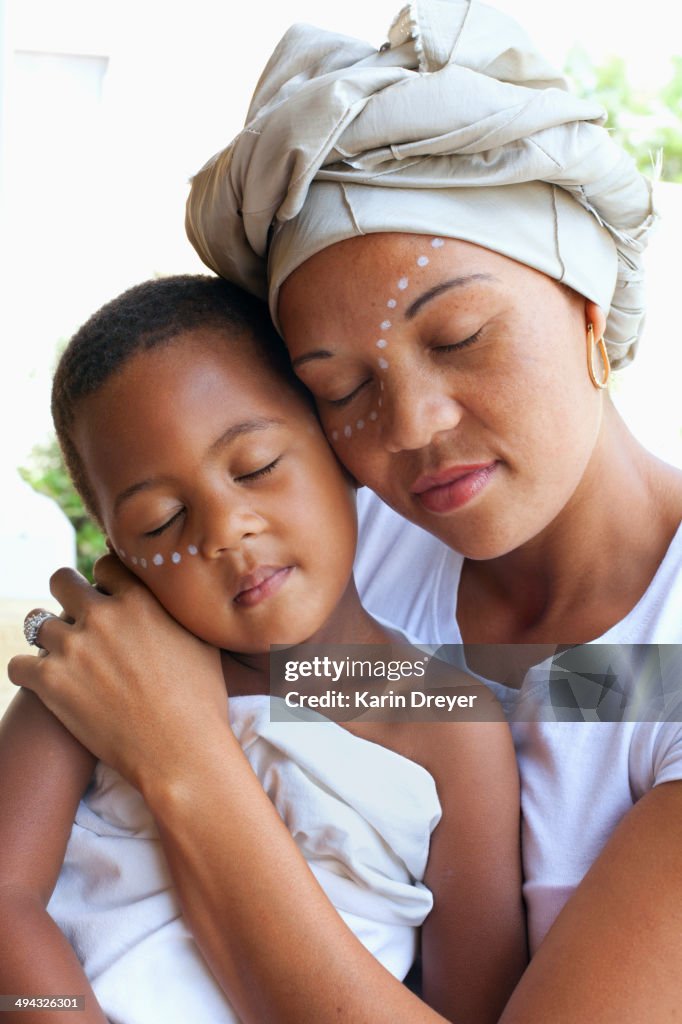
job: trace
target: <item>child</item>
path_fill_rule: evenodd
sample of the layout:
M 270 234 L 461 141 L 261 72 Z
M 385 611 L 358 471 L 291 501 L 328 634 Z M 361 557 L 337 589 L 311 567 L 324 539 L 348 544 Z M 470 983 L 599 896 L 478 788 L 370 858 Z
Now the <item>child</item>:
M 59 439 L 75 485 L 104 529 L 113 551 L 184 627 L 221 651 L 232 729 L 318 880 L 348 924 L 389 970 L 404 978 L 416 952 L 417 929 L 423 923 L 424 999 L 459 1020 L 495 1021 L 524 964 L 525 948 L 520 895 L 517 776 L 511 740 L 504 722 L 431 724 L 405 722 L 357 724 L 270 722 L 269 649 L 272 644 L 363 642 L 406 647 L 362 609 L 351 575 L 356 537 L 353 487 L 328 446 L 307 397 L 294 379 L 261 304 L 218 278 L 178 277 L 145 283 L 106 305 L 72 339 L 54 377 L 53 410 Z M 0 747 L 0 820 L 5 848 L 0 860 L 3 911 L 12 945 L 0 971 L 2 990 L 87 993 L 86 1010 L 73 1019 L 104 1021 L 92 991 L 107 1017 L 118 1022 L 233 1021 L 237 1019 L 194 944 L 181 915 L 153 821 L 139 793 L 106 765 L 94 761 L 29 694 L 20 694 L 7 718 Z M 72 943 L 92 987 L 44 909 L 48 908 Z M 463 952 L 471 971 L 451 978 L 450 963 Z

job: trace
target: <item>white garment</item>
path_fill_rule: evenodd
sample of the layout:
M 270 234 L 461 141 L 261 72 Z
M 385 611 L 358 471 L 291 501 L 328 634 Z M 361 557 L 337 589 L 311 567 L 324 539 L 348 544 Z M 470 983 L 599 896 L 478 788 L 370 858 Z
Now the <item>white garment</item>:
M 547 701 L 546 671 L 530 669 L 520 691 L 489 683 L 510 718 L 521 776 L 523 825 L 524 895 L 527 903 L 531 952 L 536 950 L 555 918 L 602 849 L 619 821 L 642 795 L 663 782 L 682 778 L 682 723 L 678 721 L 579 722 L 518 720 L 520 702 L 537 699 L 539 676 L 544 676 L 544 708 Z M 366 488 L 359 493 L 360 537 L 355 579 L 367 610 L 399 626 L 425 644 L 463 644 L 454 613 L 463 559 L 431 535 L 393 512 Z M 675 645 L 682 643 L 682 525 L 647 591 L 629 614 L 594 643 L 614 645 L 650 644 Z
M 433 777 L 423 767 L 382 746 L 357 737 L 311 711 L 304 722 L 298 709 L 295 720 L 271 722 L 268 696 L 244 696 L 230 699 L 231 726 L 258 778 L 289 829 L 315 876 L 350 928 L 387 969 L 402 979 L 410 968 L 417 948 L 418 929 L 432 908 L 432 895 L 422 882 L 428 856 L 430 836 L 441 815 Z M 140 795 L 113 770 L 99 762 L 91 785 L 79 806 L 60 876 L 48 910 L 72 943 L 110 1024 L 187 1024 L 233 1024 L 238 1020 L 200 955 L 183 920 L 152 817 Z

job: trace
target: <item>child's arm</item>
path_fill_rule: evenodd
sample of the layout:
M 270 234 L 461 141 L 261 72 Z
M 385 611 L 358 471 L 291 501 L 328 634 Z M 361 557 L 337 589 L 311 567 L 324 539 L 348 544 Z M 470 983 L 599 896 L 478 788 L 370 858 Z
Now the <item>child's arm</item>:
M 75 953 L 46 910 L 59 873 L 78 802 L 92 774 L 95 760 L 30 692 L 20 690 L 0 723 L 0 936 L 0 994 L 20 996 L 73 995 L 85 996 L 85 1011 L 40 1009 L 1 1013 L 2 1024 L 70 1024 L 107 1024 Z
M 425 755 L 421 761 L 434 774 L 444 816 L 433 834 L 425 881 L 434 894 L 434 908 L 422 928 L 423 996 L 428 1004 L 458 1024 L 491 1024 L 497 1022 L 527 963 L 527 945 L 521 889 L 520 830 L 520 801 L 517 769 L 510 730 L 505 722 L 459 722 L 417 723 L 416 742 Z

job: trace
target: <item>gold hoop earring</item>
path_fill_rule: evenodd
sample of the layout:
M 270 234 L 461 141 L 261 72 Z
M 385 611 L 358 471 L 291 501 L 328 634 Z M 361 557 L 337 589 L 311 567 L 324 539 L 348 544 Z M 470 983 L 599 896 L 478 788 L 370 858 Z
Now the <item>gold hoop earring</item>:
M 605 343 L 602 335 L 595 343 L 593 323 L 589 323 L 587 327 L 587 363 L 590 379 L 595 388 L 602 390 L 607 388 L 611 367 Z M 594 366 L 594 357 L 595 347 L 600 354 L 603 367 L 603 376 L 600 381 L 596 376 Z

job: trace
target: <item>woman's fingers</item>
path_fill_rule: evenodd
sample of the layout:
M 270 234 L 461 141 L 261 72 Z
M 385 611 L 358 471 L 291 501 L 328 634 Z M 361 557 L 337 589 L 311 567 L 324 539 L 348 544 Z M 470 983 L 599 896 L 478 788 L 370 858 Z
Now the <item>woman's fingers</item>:
M 25 655 L 17 655 L 10 660 L 7 670 L 10 681 L 17 686 L 22 686 L 28 689 L 34 690 L 39 679 L 39 671 L 41 660 L 35 655 L 27 654 Z
M 94 574 L 96 585 L 92 586 L 82 575 L 69 568 L 61 568 L 54 573 L 50 580 L 50 591 L 62 606 L 68 619 L 76 623 L 86 611 L 98 605 L 105 596 L 114 595 L 122 595 L 131 590 L 140 589 L 144 586 L 127 570 L 116 556 L 106 555 L 99 559 L 94 565 Z
M 69 568 L 61 568 L 52 575 L 50 582 L 50 592 L 61 605 L 69 619 L 76 621 L 82 613 L 84 609 L 102 597 L 97 592 L 82 575 Z
M 11 682 L 30 688 L 82 744 L 136 785 L 175 773 L 178 758 L 187 747 L 187 737 L 203 736 L 218 718 L 228 725 L 228 708 L 219 652 L 183 629 L 161 606 L 155 596 L 113 556 L 105 556 L 94 569 L 100 591 L 72 570 L 62 569 L 52 577 L 52 590 L 71 622 L 51 616 L 40 621 L 35 640 L 48 652 L 43 658 L 26 654 L 13 659 L 9 668 Z
M 24 634 L 28 643 L 41 650 L 50 651 L 61 649 L 65 635 L 65 631 L 69 629 L 69 623 L 63 612 L 61 618 L 43 609 L 34 609 L 26 617 L 24 621 Z
M 97 588 L 107 594 L 114 595 L 121 595 L 129 590 L 140 589 L 144 587 L 137 577 L 127 569 L 117 556 L 109 554 L 99 558 L 94 565 L 93 574 Z

